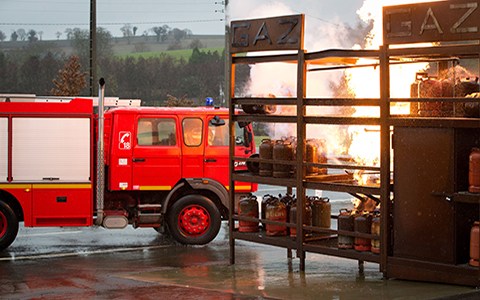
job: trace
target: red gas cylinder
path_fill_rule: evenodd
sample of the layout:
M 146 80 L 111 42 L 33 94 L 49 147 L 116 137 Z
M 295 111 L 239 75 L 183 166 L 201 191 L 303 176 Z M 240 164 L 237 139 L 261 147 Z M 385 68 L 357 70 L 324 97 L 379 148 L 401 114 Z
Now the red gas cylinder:
M 279 199 L 274 196 L 269 194 L 265 194 L 267 195 L 264 195 L 261 204 L 261 219 L 266 219 L 267 204 L 268 205 L 271 201 L 279 201 L 277 200 Z M 266 230 L 266 224 L 262 222 L 263 230 Z
M 354 216 L 352 212 L 346 209 L 341 209 L 338 218 L 338 230 L 353 232 L 354 230 Z M 343 249 L 353 249 L 354 247 L 354 238 L 350 236 L 340 235 L 338 235 L 338 248 Z
M 480 149 L 478 148 L 473 148 L 471 153 L 469 157 L 469 181 L 470 187 L 469 185 L 468 191 L 472 193 L 480 193 Z
M 311 204 L 307 199 L 305 204 L 305 208 L 303 216 L 304 225 L 309 226 L 313 225 L 312 224 L 312 211 Z M 293 202 L 290 209 L 289 216 L 289 222 L 295 224 L 297 223 L 297 209 L 296 202 Z M 297 235 L 297 230 L 295 227 L 291 227 L 293 228 L 290 228 L 290 238 L 295 239 Z M 305 230 L 304 233 L 307 237 L 311 234 L 310 231 Z
M 272 221 L 283 222 L 287 223 L 287 206 L 281 202 L 277 199 L 271 201 L 267 204 L 266 213 L 266 219 Z M 271 236 L 283 236 L 287 235 L 287 227 L 278 225 L 266 224 L 266 235 Z
M 469 264 L 472 266 L 478 267 L 479 265 L 479 222 L 475 222 L 472 228 L 471 227 L 470 240 L 470 258 Z
M 253 195 L 240 199 L 239 206 L 239 215 L 242 216 L 255 218 L 259 218 L 259 210 L 258 206 L 257 197 Z M 247 221 L 239 220 L 239 232 L 259 232 L 259 226 L 258 222 Z
M 380 237 L 380 213 L 377 211 L 375 211 L 372 219 L 371 230 L 371 235 L 375 235 Z M 372 239 L 371 242 L 371 252 L 378 254 L 380 253 L 380 239 Z
M 368 212 L 363 212 L 355 216 L 354 224 L 354 228 L 356 233 L 363 233 L 370 234 L 371 232 L 372 215 Z M 355 240 L 355 247 L 354 245 L 355 250 L 360 251 L 371 251 L 371 239 L 361 238 L 356 237 Z

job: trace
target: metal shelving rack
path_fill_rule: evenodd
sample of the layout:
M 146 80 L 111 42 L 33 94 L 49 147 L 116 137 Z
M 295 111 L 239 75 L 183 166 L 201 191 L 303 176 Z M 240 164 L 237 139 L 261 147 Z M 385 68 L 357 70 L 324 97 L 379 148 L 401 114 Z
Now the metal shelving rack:
M 349 193 L 373 195 L 382 199 L 389 199 L 381 196 L 390 194 L 390 177 L 389 150 L 383 159 L 380 167 L 327 164 L 313 164 L 318 167 L 355 170 L 356 169 L 375 171 L 388 175 L 382 177 L 385 184 L 367 186 L 335 181 L 316 182 L 305 177 L 305 168 L 312 164 L 305 162 L 305 154 L 306 128 L 307 124 L 355 125 L 378 125 L 384 138 L 384 148 L 389 149 L 389 130 L 384 112 L 389 110 L 388 106 L 382 104 L 382 99 L 316 98 L 306 98 L 307 66 L 312 63 L 327 66 L 311 72 L 332 70 L 339 67 L 329 68 L 324 61 L 334 59 L 340 62 L 347 58 L 351 60 L 362 58 L 373 60 L 374 64 L 379 64 L 381 52 L 373 50 L 329 50 L 312 53 L 306 53 L 301 45 L 295 54 L 259 56 L 247 56 L 237 57 L 234 53 L 230 59 L 232 73 L 231 78 L 230 119 L 236 122 L 266 122 L 289 123 L 297 124 L 297 149 L 296 161 L 274 162 L 295 165 L 297 171 L 295 178 L 275 178 L 275 186 L 296 187 L 297 199 L 297 207 L 305 208 L 305 189 L 315 189 Z M 380 263 L 385 254 L 376 254 L 336 248 L 336 241 L 335 234 L 375 239 L 379 236 L 302 225 L 304 224 L 302 209 L 297 209 L 297 224 L 276 222 L 230 214 L 230 264 L 235 263 L 235 239 L 257 242 L 296 250 L 300 263 L 300 270 L 305 270 L 305 251 L 336 256 L 371 262 Z M 268 98 L 268 104 L 275 105 L 295 105 L 297 110 L 297 116 L 267 115 L 240 115 L 234 113 L 236 105 L 249 104 L 265 104 L 265 98 L 245 98 L 235 97 L 235 65 L 240 64 L 273 63 L 271 62 L 297 63 L 297 94 L 295 98 Z M 383 116 L 366 118 L 343 116 L 315 116 L 307 115 L 306 110 L 307 106 L 319 106 L 375 106 L 381 108 Z M 269 237 L 263 234 L 241 233 L 234 229 L 234 222 L 238 220 L 243 220 L 295 227 L 297 231 L 297 237 L 295 242 L 288 237 Z M 249 182 L 271 184 L 273 179 L 239 171 L 231 173 L 230 186 L 234 186 L 236 182 Z M 304 230 L 331 234 L 334 242 L 328 239 L 321 241 L 305 238 Z M 273 160 L 235 157 L 233 147 L 230 147 L 230 166 L 232 171 L 234 161 L 273 162 Z M 230 211 L 234 211 L 234 193 L 230 191 Z M 234 128 L 231 127 L 231 145 L 234 145 Z M 295 17 L 301 18 L 302 28 L 301 36 L 303 34 L 303 15 Z M 382 229 L 382 236 L 387 236 L 386 230 Z M 387 203 L 382 205 L 382 209 L 388 207 Z M 231 54 L 236 52 L 231 49 Z M 246 24 L 245 20 L 240 24 Z

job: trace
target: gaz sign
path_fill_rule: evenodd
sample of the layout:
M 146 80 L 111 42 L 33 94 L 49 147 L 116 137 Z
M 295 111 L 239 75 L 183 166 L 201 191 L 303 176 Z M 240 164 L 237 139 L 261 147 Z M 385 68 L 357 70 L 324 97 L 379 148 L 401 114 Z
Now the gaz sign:
M 445 1 L 422 3 L 384 7 L 383 12 L 384 24 L 384 44 L 398 44 L 430 42 L 480 40 L 479 24 L 480 16 L 479 0 L 451 0 Z
M 123 150 L 127 150 L 131 149 L 131 132 L 127 131 L 120 131 L 119 134 L 119 149 Z
M 231 21 L 231 31 L 230 52 L 234 53 L 254 51 L 285 50 L 299 50 L 303 49 L 304 14 L 300 15 L 294 15 L 270 18 L 236 21 Z

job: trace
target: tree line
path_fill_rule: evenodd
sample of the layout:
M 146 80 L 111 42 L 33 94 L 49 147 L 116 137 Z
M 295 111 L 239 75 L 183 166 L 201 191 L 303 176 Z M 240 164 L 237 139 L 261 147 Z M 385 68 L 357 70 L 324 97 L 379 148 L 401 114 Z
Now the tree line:
M 132 57 L 120 58 L 113 55 L 112 42 L 112 35 L 106 29 L 99 27 L 97 31 L 97 76 L 106 80 L 105 96 L 117 96 L 121 98 L 140 98 L 144 105 L 163 105 L 170 95 L 180 98 L 187 94 L 186 99 L 190 100 L 197 104 L 203 104 L 205 97 L 213 97 L 216 105 L 220 102 L 219 98 L 224 86 L 224 53 L 202 51 L 199 47 L 194 47 L 190 59 L 176 59 L 163 53 L 158 56 L 145 58 L 140 56 L 137 60 Z M 54 79 L 59 80 L 59 71 L 72 58 L 57 47 L 54 41 L 48 42 L 41 42 L 37 40 L 31 42 L 23 49 L 0 53 L 0 93 L 25 93 L 41 95 L 50 95 L 55 87 Z M 89 37 L 88 30 L 72 29 L 69 33 L 74 55 L 78 56 L 78 61 L 81 66 L 78 72 L 86 72 L 89 68 Z M 80 95 L 89 96 L 89 90 L 87 86 L 80 91 Z M 192 41 L 192 46 L 197 45 L 199 41 Z

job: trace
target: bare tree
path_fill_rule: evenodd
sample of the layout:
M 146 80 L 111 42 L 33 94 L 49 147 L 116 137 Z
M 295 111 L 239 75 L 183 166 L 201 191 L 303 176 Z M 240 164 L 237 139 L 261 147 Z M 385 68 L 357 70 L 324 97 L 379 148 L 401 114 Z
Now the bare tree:
M 132 27 L 130 24 L 125 24 L 124 26 L 119 29 L 122 31 L 123 35 L 127 40 L 128 44 L 130 44 L 130 38 L 133 36 Z
M 81 90 L 87 86 L 87 82 L 85 76 L 89 73 L 85 72 L 80 72 L 81 65 L 78 61 L 79 57 L 74 54 L 71 58 L 70 62 L 65 63 L 64 70 L 59 70 L 59 80 L 53 78 L 53 82 L 57 88 L 50 91 L 50 94 L 56 96 L 78 96 Z
M 134 26 L 133 29 L 133 35 L 135 36 L 138 29 L 138 27 Z
M 17 30 L 17 33 L 21 41 L 25 41 L 27 37 L 27 35 L 26 31 L 22 28 L 21 28 Z
M 40 37 L 40 40 L 42 40 L 42 37 L 44 32 L 43 31 L 39 31 L 37 32 Z
M 168 99 L 165 102 L 165 106 L 170 107 L 190 107 L 194 106 L 194 104 L 192 100 L 186 100 L 187 94 L 186 94 L 182 97 L 179 99 L 171 95 L 167 94 Z
M 7 37 L 3 31 L 0 31 L 0 42 L 3 42 Z
M 57 38 L 58 41 L 59 39 L 62 34 L 61 32 L 57 31 L 55 34 Z

